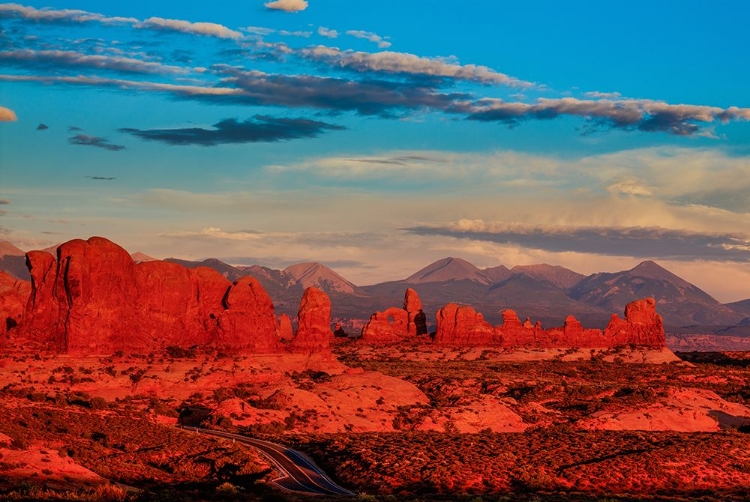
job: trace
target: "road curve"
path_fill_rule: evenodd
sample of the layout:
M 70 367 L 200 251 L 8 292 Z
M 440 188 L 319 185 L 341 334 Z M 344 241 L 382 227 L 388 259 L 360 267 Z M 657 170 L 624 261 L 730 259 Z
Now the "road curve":
M 253 447 L 260 451 L 280 472 L 281 476 L 272 482 L 282 489 L 298 493 L 313 495 L 327 495 L 354 496 L 355 494 L 335 484 L 325 473 L 302 454 L 292 449 L 270 442 L 232 433 L 194 427 L 177 426 L 184 430 L 193 431 L 199 433 L 233 440 Z

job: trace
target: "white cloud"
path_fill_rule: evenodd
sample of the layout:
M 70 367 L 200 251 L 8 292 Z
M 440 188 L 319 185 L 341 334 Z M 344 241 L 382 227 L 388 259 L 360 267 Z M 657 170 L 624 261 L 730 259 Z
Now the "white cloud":
M 138 28 L 142 28 L 163 31 L 171 31 L 230 39 L 238 39 L 242 38 L 243 34 L 219 24 L 207 22 L 191 22 L 182 20 L 168 19 L 157 17 L 151 17 L 142 22 L 135 25 Z
M 376 53 L 345 51 L 332 47 L 319 46 L 301 50 L 301 56 L 312 60 L 320 61 L 335 67 L 339 67 L 359 72 L 380 72 L 394 74 L 408 74 L 451 78 L 488 84 L 499 84 L 522 88 L 533 87 L 532 83 L 519 80 L 484 66 L 470 65 L 463 65 L 441 59 L 434 59 L 417 56 L 413 54 L 387 51 Z
M 11 122 L 17 120 L 17 116 L 15 112 L 11 109 L 0 106 L 0 122 Z
M 137 19 L 125 17 L 109 17 L 101 14 L 88 12 L 80 10 L 73 10 L 67 9 L 59 10 L 47 8 L 43 9 L 38 9 L 11 3 L 12 4 L 0 4 L 0 17 L 14 17 L 41 22 L 48 22 L 52 23 L 57 22 L 100 22 L 105 24 L 136 23 Z
M 268 2 L 264 4 L 267 8 L 274 10 L 281 10 L 287 12 L 297 12 L 305 10 L 308 6 L 308 2 L 305 0 L 275 0 L 277 1 Z
M 124 72 L 156 74 L 183 74 L 189 71 L 184 68 L 131 58 L 96 55 L 88 55 L 77 52 L 53 50 L 36 51 L 24 49 L 22 50 L 0 52 L 0 61 L 5 61 L 11 64 L 25 66 L 36 65 L 71 68 L 86 68 L 110 70 Z
M 392 44 L 380 36 L 375 33 L 359 30 L 350 30 L 345 33 L 356 38 L 364 39 L 377 44 L 379 48 L 389 48 Z
M 317 32 L 320 35 L 329 38 L 337 38 L 339 35 L 338 31 L 321 26 L 319 26 Z

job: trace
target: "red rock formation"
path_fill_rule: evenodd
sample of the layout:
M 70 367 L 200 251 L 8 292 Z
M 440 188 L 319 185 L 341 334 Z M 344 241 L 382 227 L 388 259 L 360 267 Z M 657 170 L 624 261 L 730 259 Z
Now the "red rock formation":
M 413 336 L 419 336 L 427 334 L 426 318 L 421 301 L 416 291 L 412 288 L 408 288 L 405 293 L 404 304 L 403 310 L 407 311 L 407 334 Z
M 216 271 L 203 267 L 192 269 L 168 262 L 155 261 L 136 264 L 125 250 L 106 239 L 93 237 L 87 241 L 76 240 L 65 243 L 58 248 L 58 262 L 45 252 L 32 252 L 26 255 L 32 278 L 32 290 L 20 333 L 60 351 L 72 353 L 107 353 L 119 350 L 145 351 L 171 345 L 186 346 L 212 344 L 256 352 L 273 352 L 278 350 L 273 303 L 255 278 L 243 278 L 232 285 Z
M 53 342 L 52 335 L 58 331 L 56 325 L 59 318 L 59 310 L 58 303 L 54 299 L 54 291 L 57 267 L 57 262 L 52 255 L 44 251 L 32 251 L 26 254 L 26 262 L 31 278 L 31 294 L 25 309 L 22 325 L 22 331 L 36 341 L 45 342 Z
M 288 342 L 292 340 L 294 335 L 291 320 L 287 314 L 282 313 L 279 320 L 279 324 L 277 330 L 277 336 L 281 342 Z
M 471 307 L 450 303 L 437 312 L 437 327 L 434 342 L 443 345 L 478 346 L 491 345 L 498 343 L 494 328 L 484 320 L 482 314 L 478 313 Z
M 304 292 L 298 313 L 298 327 L 296 335 L 289 345 L 290 350 L 294 352 L 309 353 L 330 350 L 330 342 L 333 336 L 331 329 L 331 303 L 327 294 L 316 287 L 309 287 Z
M 633 344 L 656 348 L 665 347 L 665 335 L 661 316 L 656 313 L 656 303 L 654 298 L 645 298 L 627 304 L 625 310 L 625 320 L 620 319 L 615 313 L 604 332 L 604 337 L 613 345 Z
M 31 286 L 29 281 L 20 280 L 10 275 L 0 271 L 0 335 L 5 335 L 9 330 L 13 329 L 21 322 L 26 304 L 30 295 L 31 290 Z
M 366 343 L 380 344 L 385 343 L 396 343 L 410 336 L 423 335 L 427 333 L 426 322 L 426 317 L 423 311 L 420 298 L 415 290 L 408 288 L 405 293 L 403 308 L 392 307 L 382 312 L 375 312 L 362 330 L 361 340 Z
M 276 321 L 273 304 L 270 297 L 255 278 L 247 276 L 235 282 L 226 293 L 223 302 L 226 309 L 220 316 L 218 322 L 218 343 L 223 346 L 247 349 L 254 353 L 272 353 L 279 350 L 279 343 L 276 333 Z
M 665 348 L 665 339 L 662 320 L 655 310 L 655 301 L 651 297 L 629 303 L 626 307 L 624 321 L 614 314 L 608 326 L 604 331 L 597 329 L 585 329 L 575 317 L 567 316 L 563 327 L 544 330 L 538 321 L 534 326 L 528 318 L 522 325 L 515 311 L 507 310 L 502 312 L 503 324 L 492 329 L 472 308 L 449 304 L 438 312 L 435 342 L 442 345 L 477 346 L 496 346 L 514 348 L 607 348 L 631 344 L 653 348 Z
M 394 307 L 392 307 L 384 311 L 372 314 L 369 321 L 362 331 L 361 340 L 366 343 L 393 343 L 401 341 L 408 335 L 409 315 L 406 310 Z

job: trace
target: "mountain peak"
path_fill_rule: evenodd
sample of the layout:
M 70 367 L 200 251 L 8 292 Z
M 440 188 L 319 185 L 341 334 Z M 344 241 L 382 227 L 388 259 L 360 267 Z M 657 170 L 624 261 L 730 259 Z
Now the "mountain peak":
M 7 241 L 2 241 L 0 244 L 0 256 L 24 256 L 26 253 L 11 243 Z
M 479 269 L 474 265 L 467 261 L 460 258 L 448 257 L 435 262 L 422 269 L 403 281 L 412 284 L 464 280 L 469 280 L 483 284 L 490 284 L 492 281 Z
M 131 254 L 131 257 L 135 262 L 140 263 L 154 261 L 158 261 L 157 259 L 145 254 L 145 253 L 140 252 L 136 252 Z
M 328 293 L 334 292 L 354 294 L 358 292 L 359 288 L 326 266 L 315 262 L 305 262 L 290 266 L 283 270 L 285 274 L 289 275 L 291 279 L 290 283 L 296 283 L 301 285 L 305 288 L 312 287 L 316 287 Z
M 664 280 L 681 284 L 682 286 L 690 284 L 661 266 L 655 262 L 650 260 L 647 260 L 642 262 L 628 272 L 629 275 L 635 275 L 646 278 Z

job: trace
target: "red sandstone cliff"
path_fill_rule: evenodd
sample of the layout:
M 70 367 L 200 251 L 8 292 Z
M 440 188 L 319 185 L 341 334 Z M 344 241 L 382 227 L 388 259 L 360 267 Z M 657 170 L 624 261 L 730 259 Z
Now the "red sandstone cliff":
M 255 279 L 243 278 L 232 285 L 216 271 L 206 268 L 188 269 L 180 265 L 159 261 L 136 264 L 124 249 L 104 238 L 92 237 L 86 241 L 78 240 L 69 241 L 58 248 L 58 261 L 46 252 L 29 252 L 26 259 L 32 276 L 31 295 L 26 307 L 21 333 L 56 350 L 71 353 L 106 353 L 118 350 L 149 350 L 172 345 L 186 346 L 212 344 L 256 352 L 275 352 L 279 349 L 272 301 Z

